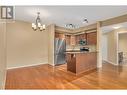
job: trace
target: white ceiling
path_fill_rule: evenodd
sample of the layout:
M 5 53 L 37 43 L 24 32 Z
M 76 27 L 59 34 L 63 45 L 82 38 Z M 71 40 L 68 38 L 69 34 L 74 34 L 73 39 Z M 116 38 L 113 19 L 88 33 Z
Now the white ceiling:
M 48 24 L 55 23 L 56 25 L 64 27 L 66 23 L 67 24 L 70 23 L 80 26 L 78 27 L 83 26 L 94 23 L 97 21 L 99 21 L 107 19 L 118 16 L 125 14 L 127 14 L 127 6 L 16 6 L 15 9 L 15 17 L 17 20 L 21 20 L 30 22 L 34 22 L 36 17 L 36 14 L 38 11 L 42 14 L 40 14 L 42 21 L 44 24 Z M 84 18 L 87 18 L 89 22 L 88 24 L 84 24 L 83 21 Z
M 125 23 L 122 23 L 111 25 L 103 27 L 101 29 L 103 33 L 107 33 L 113 31 L 111 30 L 115 30 L 115 28 L 120 29 L 118 28 L 123 28 L 127 29 L 127 22 L 123 22 Z

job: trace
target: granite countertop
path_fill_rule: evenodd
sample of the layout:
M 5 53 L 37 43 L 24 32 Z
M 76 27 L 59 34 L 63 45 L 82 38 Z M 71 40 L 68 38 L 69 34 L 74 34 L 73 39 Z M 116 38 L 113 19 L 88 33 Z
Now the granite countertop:
M 97 51 L 66 51 L 66 53 L 76 54 L 77 53 L 97 53 Z

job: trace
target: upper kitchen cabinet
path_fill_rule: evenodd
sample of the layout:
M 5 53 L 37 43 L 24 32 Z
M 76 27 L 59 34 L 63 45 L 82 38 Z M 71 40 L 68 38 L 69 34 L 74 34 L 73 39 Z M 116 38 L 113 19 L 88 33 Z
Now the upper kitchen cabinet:
M 90 32 L 92 33 L 87 33 L 87 44 L 90 45 L 96 45 L 97 43 L 97 32 Z
M 55 32 L 55 38 L 65 39 L 65 34 L 61 33 Z
M 81 35 L 76 35 L 75 38 L 76 44 L 78 45 L 80 41 L 81 40 L 86 39 L 86 34 L 79 34 Z
M 67 35 L 65 36 L 66 44 L 67 45 L 72 45 L 70 46 L 76 45 L 76 43 L 75 36 L 73 35 Z
M 71 41 L 71 35 L 67 35 L 65 36 L 66 44 L 66 45 L 70 45 Z
M 76 35 L 75 38 L 76 42 L 75 40 L 76 44 L 79 44 L 80 39 L 80 35 Z
M 73 46 L 76 45 L 76 43 L 75 36 L 73 35 L 71 35 L 70 41 L 71 43 L 69 44 Z

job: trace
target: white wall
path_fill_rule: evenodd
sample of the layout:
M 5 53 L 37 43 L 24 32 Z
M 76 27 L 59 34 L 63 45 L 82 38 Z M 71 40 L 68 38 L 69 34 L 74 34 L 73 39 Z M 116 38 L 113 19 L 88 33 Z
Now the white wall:
M 8 23 L 7 26 L 7 68 L 12 68 L 16 67 L 25 66 L 41 64 L 48 63 L 48 34 L 45 30 L 45 32 L 36 31 L 36 32 L 32 30 L 31 25 L 31 23 L 20 21 L 16 21 L 13 23 Z
M 119 38 L 118 42 L 119 48 L 119 52 L 127 52 L 127 33 L 121 33 L 120 35 L 119 33 Z
M 106 34 L 102 34 L 102 60 L 107 61 L 107 35 Z
M 0 21 L 0 89 L 4 89 L 5 85 L 6 73 L 6 23 L 4 23 Z
M 47 31 L 46 31 L 48 34 L 48 64 L 55 66 L 54 65 L 54 38 L 55 30 L 55 26 L 56 25 L 52 24 L 48 26 L 47 27 Z
M 117 33 L 114 29 L 114 31 L 112 31 L 108 33 L 107 34 L 107 40 L 108 38 L 107 42 L 108 40 L 107 46 L 108 44 L 107 54 L 107 58 L 109 62 L 115 65 L 119 64 L 117 62 L 118 58 L 117 60 L 117 51 L 118 47 L 117 46 L 117 42 L 118 38 L 117 37 Z

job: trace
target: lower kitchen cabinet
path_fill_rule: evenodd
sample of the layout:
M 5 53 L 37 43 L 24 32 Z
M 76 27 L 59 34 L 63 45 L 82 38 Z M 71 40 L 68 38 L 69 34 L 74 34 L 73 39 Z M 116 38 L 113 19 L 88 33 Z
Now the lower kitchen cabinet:
M 95 52 L 91 52 L 85 53 L 87 52 L 84 53 L 80 52 L 82 53 L 78 52 L 79 53 L 75 52 L 77 53 L 71 52 L 70 52 L 66 54 L 67 60 L 67 70 L 69 71 L 77 74 L 82 73 L 87 71 L 92 70 L 97 68 L 97 53 Z

